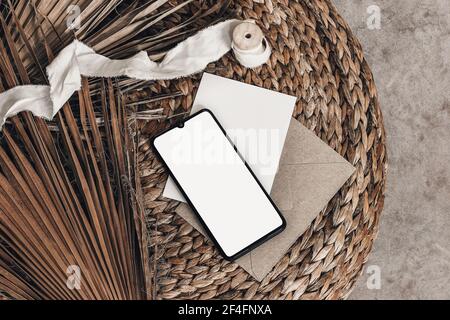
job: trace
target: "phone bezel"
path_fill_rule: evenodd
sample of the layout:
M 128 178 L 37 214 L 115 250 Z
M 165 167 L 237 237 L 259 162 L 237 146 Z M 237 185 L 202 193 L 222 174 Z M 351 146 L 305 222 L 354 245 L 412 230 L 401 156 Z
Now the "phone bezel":
M 182 120 L 183 125 L 180 128 L 180 122 L 178 122 L 174 125 L 151 138 L 151 145 L 153 150 L 172 178 L 183 196 L 197 217 L 210 238 L 222 256 L 229 261 L 233 261 L 241 257 L 262 244 L 280 233 L 286 228 L 286 220 L 279 209 L 264 188 L 248 164 L 239 152 L 234 144 L 228 136 L 225 130 L 211 110 L 205 108 L 200 110 Z M 209 113 L 242 161 L 253 177 L 280 217 L 282 221 L 281 225 L 233 255 L 229 256 L 226 254 L 208 227 L 182 187 L 155 146 L 154 144 L 154 140 L 174 129 L 184 128 L 184 123 L 204 112 Z

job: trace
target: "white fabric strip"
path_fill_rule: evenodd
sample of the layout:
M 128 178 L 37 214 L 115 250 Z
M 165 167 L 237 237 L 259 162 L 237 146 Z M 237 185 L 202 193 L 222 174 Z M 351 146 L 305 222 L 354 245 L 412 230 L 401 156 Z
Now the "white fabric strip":
M 65 103 L 81 86 L 81 76 L 96 77 L 110 77 L 125 76 L 141 80 L 173 79 L 190 75 L 202 71 L 209 63 L 218 60 L 232 48 L 237 60 L 245 67 L 254 68 L 263 64 L 267 61 L 271 53 L 271 49 L 267 43 L 256 49 L 247 51 L 238 50 L 233 42 L 232 35 L 233 29 L 243 21 L 232 19 L 217 24 L 201 31 L 182 42 L 168 52 L 160 63 L 150 60 L 146 52 L 142 51 L 127 59 L 119 60 L 113 60 L 96 53 L 91 48 L 79 41 L 75 40 L 61 51 L 51 64 L 46 68 L 49 85 L 27 85 L 15 87 L 0 94 L 0 131 L 6 119 L 22 111 L 30 111 L 36 116 L 51 120 Z

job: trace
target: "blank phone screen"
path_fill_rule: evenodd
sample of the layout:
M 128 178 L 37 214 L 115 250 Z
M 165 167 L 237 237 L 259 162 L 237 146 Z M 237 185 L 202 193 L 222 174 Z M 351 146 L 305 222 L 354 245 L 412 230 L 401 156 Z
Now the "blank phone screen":
M 179 188 L 203 222 L 226 257 L 231 258 L 244 250 L 257 244 L 262 239 L 284 227 L 282 216 L 227 137 L 215 118 L 209 111 L 203 110 L 184 122 L 183 126 L 173 128 L 154 139 L 154 147 L 161 158 L 166 165 Z

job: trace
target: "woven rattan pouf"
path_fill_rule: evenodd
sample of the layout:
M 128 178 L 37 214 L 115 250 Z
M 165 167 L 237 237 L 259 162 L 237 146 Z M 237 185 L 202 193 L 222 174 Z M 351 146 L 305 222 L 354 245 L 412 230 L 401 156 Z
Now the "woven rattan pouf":
M 148 213 L 154 297 L 158 299 L 186 298 L 190 299 L 233 298 L 258 299 L 340 299 L 348 296 L 366 261 L 378 229 L 380 214 L 383 208 L 386 172 L 385 134 L 375 86 L 372 75 L 359 43 L 331 3 L 326 0 L 238 0 L 231 4 L 239 18 L 256 19 L 274 50 L 268 64 L 254 70 L 243 68 L 230 54 L 208 67 L 208 72 L 299 97 L 293 116 L 356 167 L 356 171 L 264 280 L 258 283 L 236 264 L 225 261 L 211 243 L 174 212 L 178 203 L 161 196 L 168 174 L 156 159 L 149 146 L 148 137 L 169 124 L 169 121 L 150 121 L 143 130 L 140 158 L 145 203 Z M 170 90 L 183 93 L 178 97 L 158 102 L 169 116 L 182 111 L 189 112 L 201 75 L 188 78 L 174 81 L 160 81 L 151 85 L 153 91 Z

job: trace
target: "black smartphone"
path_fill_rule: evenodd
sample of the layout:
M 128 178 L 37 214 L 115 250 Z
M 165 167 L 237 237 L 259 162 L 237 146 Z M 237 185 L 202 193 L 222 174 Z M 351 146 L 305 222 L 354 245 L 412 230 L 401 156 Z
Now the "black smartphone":
M 224 258 L 228 260 L 234 260 L 247 253 L 284 230 L 286 226 L 286 221 L 272 200 L 229 138 L 217 119 L 209 109 L 203 109 L 152 139 L 152 145 L 156 153 L 168 170 L 175 183 L 195 213 Z

